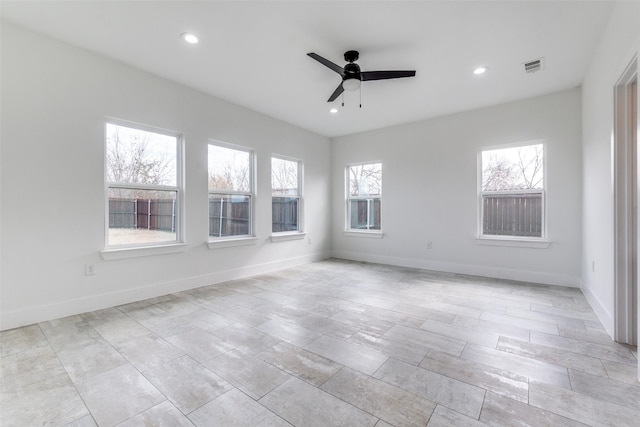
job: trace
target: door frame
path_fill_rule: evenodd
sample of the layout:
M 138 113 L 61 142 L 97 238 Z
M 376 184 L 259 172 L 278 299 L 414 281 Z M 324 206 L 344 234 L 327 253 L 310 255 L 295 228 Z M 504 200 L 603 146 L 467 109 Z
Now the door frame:
M 614 123 L 613 146 L 613 162 L 615 226 L 615 275 L 614 298 L 615 303 L 614 336 L 616 341 L 633 345 L 637 345 L 640 340 L 640 327 L 634 319 L 637 315 L 640 297 L 634 284 L 633 272 L 634 262 L 638 265 L 638 245 L 640 237 L 637 229 L 635 239 L 632 236 L 634 217 L 632 202 L 634 198 L 633 192 L 635 186 L 636 195 L 640 187 L 638 176 L 634 187 L 632 180 L 634 163 L 637 171 L 640 164 L 640 156 L 637 149 L 634 157 L 632 154 L 632 128 L 633 118 L 631 114 L 632 108 L 632 84 L 638 80 L 638 62 L 636 54 L 625 69 L 614 88 Z M 635 223 L 638 224 L 638 214 L 636 213 Z M 631 255 L 635 253 L 635 261 Z M 636 111 L 636 126 L 638 121 Z

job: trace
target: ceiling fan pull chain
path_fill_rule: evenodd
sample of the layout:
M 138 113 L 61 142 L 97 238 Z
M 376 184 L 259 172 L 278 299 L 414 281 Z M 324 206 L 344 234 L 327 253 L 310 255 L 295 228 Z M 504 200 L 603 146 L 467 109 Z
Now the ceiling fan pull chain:
M 344 91 L 342 94 L 342 107 L 344 107 Z
M 360 102 L 359 107 L 362 108 L 362 87 L 361 85 L 359 93 L 360 97 Z

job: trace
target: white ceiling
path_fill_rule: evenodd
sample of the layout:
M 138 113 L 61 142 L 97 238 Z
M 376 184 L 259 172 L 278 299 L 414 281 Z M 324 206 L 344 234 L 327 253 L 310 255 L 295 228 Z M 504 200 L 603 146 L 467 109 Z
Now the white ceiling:
M 323 135 L 334 137 L 497 104 L 579 86 L 584 78 L 586 68 L 612 9 L 612 1 L 274 1 L 3 1 L 0 13 L 5 20 L 118 60 L 138 68 Z M 361 109 L 358 92 L 346 92 L 344 108 L 340 106 L 341 97 L 331 105 L 325 102 L 340 82 L 340 76 L 307 56 L 307 52 L 314 52 L 342 66 L 344 52 L 351 49 L 359 50 L 361 70 L 416 69 L 416 78 L 363 82 Z M 545 57 L 545 70 L 532 74 L 524 74 L 522 62 Z M 196 45 L 186 45 L 179 35 L 186 31 L 195 33 L 201 41 Z M 486 74 L 476 77 L 471 71 L 480 64 L 490 68 Z M 339 107 L 337 115 L 328 113 L 331 106 Z

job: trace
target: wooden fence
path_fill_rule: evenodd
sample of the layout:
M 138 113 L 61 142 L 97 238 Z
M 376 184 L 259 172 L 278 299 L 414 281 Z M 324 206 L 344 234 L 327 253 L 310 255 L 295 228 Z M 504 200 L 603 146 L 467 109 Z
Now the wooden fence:
M 482 196 L 483 222 L 483 235 L 503 235 L 527 237 L 542 237 L 542 216 L 543 202 L 541 193 L 524 193 L 522 194 L 503 194 L 489 195 L 485 194 Z
M 380 199 L 377 198 L 373 199 L 358 199 L 350 201 L 351 205 L 350 214 L 351 214 L 350 225 L 350 229 L 361 229 L 380 230 L 381 225 L 380 222 L 381 215 L 380 214 L 381 203 Z
M 272 232 L 294 231 L 298 230 L 298 210 L 299 198 L 295 197 L 272 197 Z
M 176 211 L 177 207 L 175 200 L 110 198 L 109 203 L 109 228 L 131 228 L 170 231 L 175 231 Z M 209 235 L 217 237 L 244 235 L 250 234 L 250 221 L 251 209 L 249 197 L 240 196 L 214 195 L 209 200 Z M 298 211 L 299 199 L 294 197 L 274 197 L 272 203 L 272 231 L 277 232 L 298 230 Z
M 212 195 L 209 200 L 209 235 L 219 237 L 245 235 L 249 235 L 250 202 L 248 196 L 236 196 L 236 197 L 224 195 Z
M 130 228 L 171 231 L 175 231 L 176 211 L 176 203 L 175 199 L 133 199 L 109 198 L 109 228 Z

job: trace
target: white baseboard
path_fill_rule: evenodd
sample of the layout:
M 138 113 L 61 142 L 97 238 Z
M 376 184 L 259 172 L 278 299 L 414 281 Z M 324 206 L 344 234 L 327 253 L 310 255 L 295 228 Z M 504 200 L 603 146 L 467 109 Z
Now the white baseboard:
M 24 308 L 19 310 L 3 311 L 0 317 L 0 330 L 6 330 L 37 323 L 115 306 L 205 286 L 247 277 L 314 262 L 329 258 L 330 253 L 320 253 L 310 255 L 285 259 L 267 263 L 220 271 L 204 275 L 190 277 L 116 292 L 106 293 L 49 304 Z
M 613 314 L 604 306 L 600 300 L 588 287 L 582 286 L 581 288 L 582 292 L 606 331 L 613 340 L 614 334 L 614 319 Z
M 580 279 L 577 277 L 559 274 L 534 271 L 499 268 L 476 265 L 470 265 L 406 258 L 360 253 L 345 251 L 333 251 L 333 257 L 350 260 L 385 264 L 445 272 L 519 281 L 537 283 L 550 285 L 574 287 L 580 287 Z

